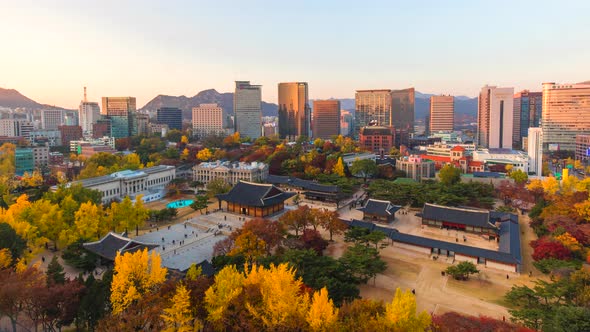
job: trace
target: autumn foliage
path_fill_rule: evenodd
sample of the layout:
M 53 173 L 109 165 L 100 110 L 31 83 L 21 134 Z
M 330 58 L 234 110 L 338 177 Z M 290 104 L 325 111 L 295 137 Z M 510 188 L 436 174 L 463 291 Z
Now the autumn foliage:
M 531 245 L 534 250 L 532 257 L 536 261 L 549 258 L 554 258 L 562 260 L 570 260 L 572 257 L 572 252 L 560 242 L 558 241 L 547 238 L 542 238 L 537 240 L 531 241 Z

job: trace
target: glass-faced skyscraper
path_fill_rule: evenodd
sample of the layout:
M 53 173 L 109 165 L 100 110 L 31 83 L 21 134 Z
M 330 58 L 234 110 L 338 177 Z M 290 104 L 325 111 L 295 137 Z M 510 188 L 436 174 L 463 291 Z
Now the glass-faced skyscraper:
M 111 120 L 111 137 L 118 138 L 122 138 L 129 137 L 135 131 L 133 118 L 136 111 L 136 97 L 102 97 L 102 106 L 101 113 Z
M 287 138 L 293 140 L 300 136 L 310 136 L 311 110 L 309 105 L 308 86 L 307 82 L 293 82 L 289 83 L 278 83 L 278 97 L 279 107 L 278 111 L 279 119 L 279 134 L 280 138 Z
M 519 149 L 522 148 L 522 138 L 527 137 L 529 128 L 534 127 L 539 127 L 542 110 L 542 92 L 529 92 L 528 90 L 524 90 L 514 95 L 514 112 L 513 116 L 514 120 L 513 131 L 514 147 Z
M 353 136 L 357 137 L 362 127 L 373 125 L 391 127 L 392 98 L 390 89 L 381 89 L 379 90 L 357 90 L 355 96 L 355 119 L 353 131 Z
M 261 85 L 251 85 L 249 81 L 236 81 L 234 100 L 234 113 L 235 117 L 234 122 L 235 131 L 240 133 L 240 137 L 249 137 L 254 140 L 261 136 L 262 127 L 261 94 Z
M 178 130 L 182 130 L 182 110 L 178 108 L 174 107 L 162 107 L 157 110 L 157 122 L 161 124 L 166 124 L 170 130 L 174 129 Z

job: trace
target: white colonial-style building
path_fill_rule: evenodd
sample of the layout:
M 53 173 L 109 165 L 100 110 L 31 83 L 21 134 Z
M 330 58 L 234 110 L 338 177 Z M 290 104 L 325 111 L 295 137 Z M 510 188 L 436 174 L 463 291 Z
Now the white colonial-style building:
M 81 184 L 84 188 L 98 190 L 102 195 L 102 202 L 106 203 L 113 200 L 118 200 L 128 196 L 134 201 L 138 195 L 142 195 L 142 201 L 147 202 L 159 200 L 164 196 L 166 186 L 176 177 L 174 166 L 159 165 L 157 166 L 135 170 L 125 170 L 108 175 L 71 182 Z M 56 187 L 51 188 L 56 190 Z
M 231 185 L 235 185 L 241 180 L 249 182 L 264 182 L 268 176 L 269 168 L 267 164 L 256 162 L 249 163 L 225 161 L 227 162 L 216 161 L 214 162 L 207 162 L 199 164 L 193 167 L 193 181 L 197 181 L 206 184 L 210 181 L 217 178 L 221 178 Z

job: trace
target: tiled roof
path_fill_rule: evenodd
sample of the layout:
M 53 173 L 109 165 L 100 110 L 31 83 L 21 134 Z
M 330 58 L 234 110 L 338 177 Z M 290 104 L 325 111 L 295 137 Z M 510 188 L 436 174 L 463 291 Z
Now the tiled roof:
M 244 205 L 261 207 L 274 205 L 283 202 L 287 199 L 295 195 L 296 193 L 284 192 L 272 184 L 263 184 L 241 181 L 240 181 L 226 194 L 216 195 L 221 200 Z
M 446 156 L 425 155 L 424 155 L 420 156 L 424 159 L 426 159 L 434 161 L 445 162 L 449 162 L 451 161 L 450 157 Z
M 110 232 L 98 241 L 86 243 L 82 244 L 84 248 L 102 257 L 110 260 L 114 260 L 118 252 L 121 254 L 128 252 L 132 253 L 146 248 L 149 250 L 159 246 L 157 244 L 145 243 L 129 239 L 129 238 Z
M 452 148 L 451 151 L 465 151 L 465 148 L 464 148 L 460 146 L 456 146 Z
M 369 199 L 365 205 L 366 206 L 356 209 L 365 213 L 373 215 L 385 216 L 387 217 L 392 215 L 399 210 L 402 206 L 393 205 L 388 201 L 372 199 Z
M 470 225 L 470 226 L 486 228 L 497 228 L 492 224 L 490 222 L 490 213 L 486 210 L 479 210 L 468 208 L 462 208 L 450 207 L 426 203 L 423 208 L 422 215 L 423 218 L 433 220 L 452 223 Z
M 366 228 L 372 231 L 379 231 L 383 232 L 394 241 L 415 245 L 428 248 L 434 248 L 443 249 L 457 253 L 473 257 L 479 257 L 494 261 L 503 263 L 520 265 L 522 261 L 520 251 L 520 234 L 518 230 L 518 223 L 514 224 L 513 222 L 504 229 L 504 240 L 509 242 L 508 246 L 500 244 L 500 250 L 497 251 L 468 246 L 452 242 L 447 242 L 418 236 L 402 233 L 395 229 L 379 226 L 373 223 L 357 220 L 348 221 L 342 220 L 352 227 L 359 227 Z M 507 252 L 505 249 L 509 247 Z M 502 243 L 502 236 L 500 239 Z
M 322 192 L 331 193 L 337 193 L 340 191 L 338 186 L 332 185 L 326 185 L 320 184 L 315 182 L 288 176 L 268 175 L 265 181 L 272 184 L 284 184 L 292 186 L 297 187 L 303 188 L 305 190 Z

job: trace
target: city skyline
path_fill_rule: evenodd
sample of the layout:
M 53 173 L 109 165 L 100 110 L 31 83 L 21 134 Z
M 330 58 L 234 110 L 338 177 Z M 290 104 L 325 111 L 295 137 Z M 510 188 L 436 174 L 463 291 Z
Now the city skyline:
M 351 2 L 302 2 L 288 8 L 282 3 L 248 3 L 247 8 L 241 2 L 207 3 L 176 2 L 174 7 L 167 3 L 157 1 L 120 3 L 112 1 L 90 4 L 62 0 L 52 4 L 10 1 L 0 4 L 0 29 L 10 32 L 3 41 L 10 51 L 2 54 L 0 87 L 14 89 L 39 102 L 74 109 L 79 105 L 81 87 L 90 87 L 88 100 L 98 102 L 102 96 L 135 96 L 140 107 L 159 94 L 191 96 L 202 90 L 213 88 L 221 92 L 232 92 L 234 81 L 249 80 L 264 86 L 262 100 L 277 103 L 276 83 L 298 81 L 309 82 L 309 99 L 353 98 L 355 89 L 398 89 L 411 86 L 424 93 L 476 96 L 481 85 L 511 86 L 519 90 L 540 91 L 543 82 L 577 83 L 589 80 L 581 68 L 590 54 L 590 45 L 583 42 L 590 31 L 584 16 L 590 4 L 581 1 L 556 4 L 544 1 L 508 3 L 485 7 L 487 19 L 481 20 L 482 5 L 477 3 L 450 4 L 427 1 L 417 4 L 390 2 L 359 3 Z M 291 52 L 291 48 L 297 44 L 314 52 Z M 396 43 L 382 43 L 382 37 L 393 33 Z M 284 24 L 297 17 L 305 18 L 305 24 Z M 366 42 L 362 48 L 353 47 L 354 41 L 362 39 Z M 522 20 L 522 12 L 535 19 Z M 241 33 L 243 27 L 248 27 L 249 34 Z M 522 35 L 535 36 L 523 40 Z

